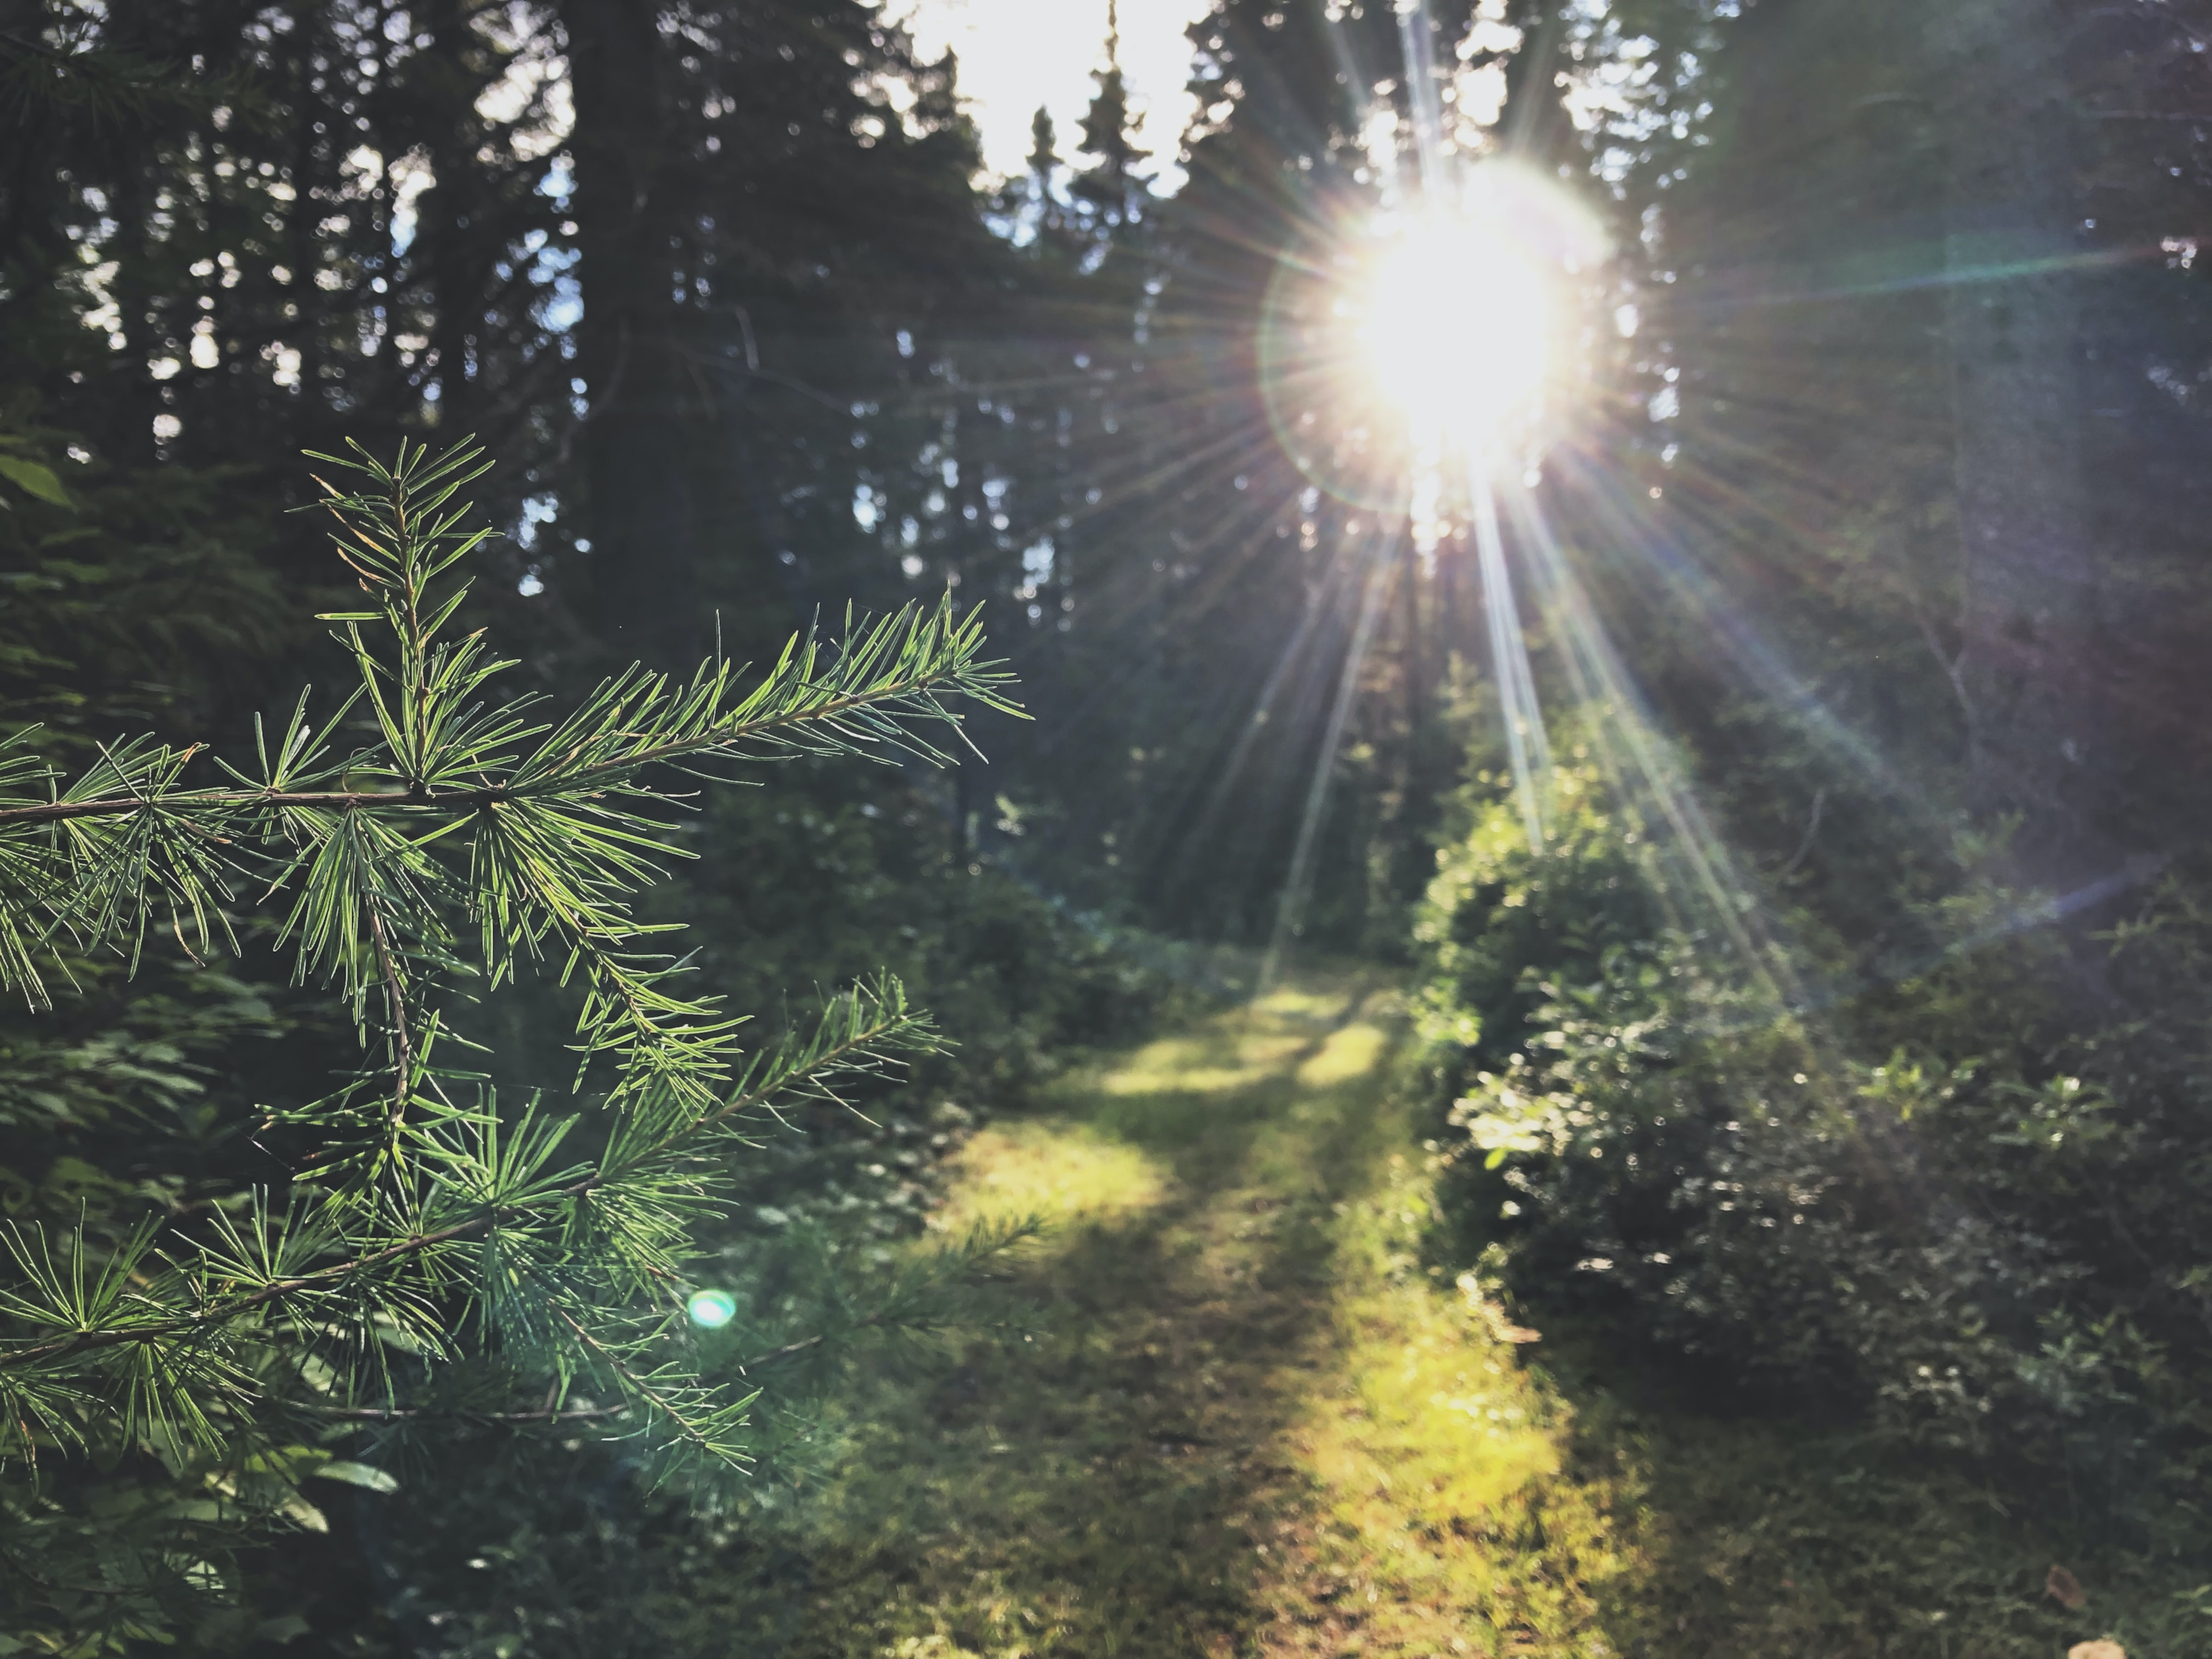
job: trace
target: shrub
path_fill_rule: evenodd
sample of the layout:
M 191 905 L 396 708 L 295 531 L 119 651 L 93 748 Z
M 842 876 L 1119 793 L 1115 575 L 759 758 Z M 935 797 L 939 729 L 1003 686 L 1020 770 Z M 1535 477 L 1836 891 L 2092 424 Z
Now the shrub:
M 2206 1252 L 2196 1200 L 2206 1176 L 2205 911 L 2196 884 L 2176 876 L 2094 949 L 2033 921 L 2045 913 L 1990 884 L 1964 884 L 1929 919 L 1965 944 L 1910 975 L 1792 1011 L 1761 992 L 1728 946 L 1678 925 L 1637 820 L 1614 808 L 1589 769 L 1565 769 L 1556 781 L 1554 837 L 1532 856 L 1509 805 L 1470 789 L 1416 926 L 1425 976 L 1419 1005 L 1464 1250 L 1499 1237 L 1522 1294 L 1583 1305 L 1770 1398 L 1861 1415 L 1889 1440 L 2063 1475 L 2084 1513 L 2175 1516 L 2152 1496 L 2202 1467 L 2203 1414 L 2185 1378 L 2202 1373 Z M 1849 985 L 1832 946 L 1824 977 Z M 1829 937 L 1801 916 L 1798 939 Z

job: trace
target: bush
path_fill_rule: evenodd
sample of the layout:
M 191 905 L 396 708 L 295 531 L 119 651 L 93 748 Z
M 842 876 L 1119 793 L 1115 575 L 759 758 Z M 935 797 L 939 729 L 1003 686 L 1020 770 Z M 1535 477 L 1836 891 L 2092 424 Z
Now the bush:
M 1991 885 L 1966 884 L 1924 918 L 1965 943 L 1912 976 L 1831 998 L 1817 1015 L 1790 1011 L 1753 988 L 1729 948 L 1673 921 L 1638 823 L 1612 807 L 1595 774 L 1580 767 L 1558 777 L 1555 837 L 1532 857 L 1509 803 L 1469 790 L 1416 927 L 1425 977 L 1419 1003 L 1464 1253 L 1500 1238 L 1521 1294 L 1583 1305 L 1769 1400 L 1862 1418 L 1884 1439 L 2065 1478 L 2077 1511 L 2148 1527 L 2203 1466 L 2204 1291 L 2212 1285 L 2197 1201 L 2207 1176 L 2204 888 L 2175 875 L 2115 933 L 2082 940 L 2033 923 L 2044 912 Z M 1829 939 L 1814 918 L 1796 917 L 1798 940 Z M 1850 983 L 1829 946 L 1829 982 Z

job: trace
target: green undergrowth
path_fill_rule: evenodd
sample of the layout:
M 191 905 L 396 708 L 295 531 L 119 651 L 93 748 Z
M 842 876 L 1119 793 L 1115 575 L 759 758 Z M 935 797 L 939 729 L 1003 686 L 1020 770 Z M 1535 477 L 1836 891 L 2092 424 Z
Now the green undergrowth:
M 1576 1466 L 1618 1469 L 1638 1488 L 1638 1570 L 1616 1583 L 1607 1597 L 1606 1629 L 1631 1659 L 1683 1659 L 1722 1653 L 1948 1659 L 2057 1659 L 2082 1644 L 2116 1639 L 2129 1656 L 2194 1656 L 2212 1652 L 2211 1589 L 2192 1592 L 2203 1571 L 2112 1539 L 2086 1540 L 2067 1514 L 2032 1512 L 1983 1474 L 1902 1455 L 1850 1425 L 1821 1425 L 1747 1405 L 1729 1388 L 1639 1374 L 1616 1328 L 1547 1322 L 1544 1363 L 1549 1383 L 1576 1407 Z
M 1704 1659 L 1711 1655 L 2059 1658 L 2075 1643 L 2115 1633 L 2135 1656 L 2192 1652 L 2183 1602 L 2146 1623 L 2148 1599 L 2106 1560 L 2059 1560 L 2039 1517 L 2011 1513 L 1963 1478 L 1881 1459 L 1848 1431 L 1743 1414 L 1699 1387 L 1653 1376 L 1597 1323 L 1535 1330 L 1485 1269 L 1437 1258 L 1436 1172 L 1419 1144 L 1395 995 L 1350 974 L 1278 993 L 1061 1078 L 1024 1114 L 994 1118 L 957 1152 L 933 1228 L 955 1237 L 978 1222 L 1041 1215 L 1050 1229 L 1010 1271 L 1002 1328 L 969 1339 L 935 1372 L 862 1378 L 846 1401 L 841 1474 L 790 1494 L 765 1490 L 746 1516 L 681 1559 L 647 1551 L 631 1589 L 632 1628 L 651 1651 L 831 1659 L 975 1659 L 1468 1654 L 1568 1659 Z M 2045 1593 L 2052 1565 L 2075 1572 L 2089 1600 L 2070 1610 Z

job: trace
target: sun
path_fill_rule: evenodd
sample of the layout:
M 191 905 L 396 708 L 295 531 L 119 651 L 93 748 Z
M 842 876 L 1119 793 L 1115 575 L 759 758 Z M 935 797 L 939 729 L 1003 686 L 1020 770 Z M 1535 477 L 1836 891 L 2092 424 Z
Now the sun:
M 1526 439 L 1542 411 L 1553 366 L 1561 281 L 1556 261 L 1547 260 L 1536 241 L 1498 212 L 1450 212 L 1413 220 L 1378 238 L 1356 285 L 1352 307 L 1366 372 L 1380 396 L 1400 412 L 1419 442 L 1443 441 L 1475 454 L 1491 454 Z
M 1590 288 L 1609 251 L 1599 222 L 1556 184 L 1511 161 L 1474 165 L 1430 196 L 1317 216 L 1313 242 L 1279 257 L 1260 317 L 1255 355 L 1262 404 L 1275 441 L 1310 482 L 1340 499 L 1395 513 L 1437 492 L 1456 495 L 1465 477 L 1519 478 L 1588 413 Z

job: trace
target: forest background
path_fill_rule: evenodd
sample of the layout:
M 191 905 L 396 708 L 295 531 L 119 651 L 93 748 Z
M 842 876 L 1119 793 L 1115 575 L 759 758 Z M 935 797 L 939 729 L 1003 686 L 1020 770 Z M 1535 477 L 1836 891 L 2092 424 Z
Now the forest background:
M 1264 320 L 1285 271 L 1324 268 L 1392 185 L 1415 114 L 1398 10 L 1378 1 L 1224 0 L 1193 29 L 1198 107 L 1173 197 L 1155 194 L 1110 56 L 1079 133 L 1039 126 L 1025 175 L 983 179 L 956 74 L 853 0 L 246 4 L 229 0 L 0 1 L 0 717 L 73 767 L 124 730 L 252 747 L 251 719 L 337 661 L 314 613 L 345 602 L 300 453 L 475 436 L 497 464 L 474 495 L 498 529 L 466 613 L 556 696 L 629 662 L 770 659 L 794 629 L 948 592 L 1014 668 L 1029 720 L 980 714 L 957 769 L 792 760 L 672 831 L 695 854 L 650 905 L 696 927 L 702 981 L 775 1025 L 795 1000 L 890 966 L 957 1042 L 854 1119 L 826 1104 L 763 1139 L 714 1245 L 795 1340 L 837 1327 L 794 1403 L 888 1326 L 868 1283 L 927 1204 L 933 1152 L 1090 1046 L 1131 1036 L 1189 997 L 1238 994 L 1271 944 L 1407 965 L 1455 1220 L 1431 1248 L 1462 1264 L 1486 1250 L 1524 1296 L 1584 1310 L 1755 1407 L 1842 1425 L 1980 1479 L 2144 1562 L 2202 1563 L 2212 1251 L 2204 1221 L 2207 1092 L 2205 400 L 2212 323 L 2197 253 L 2212 194 L 2211 11 L 2187 3 L 1443 0 L 1425 9 L 1448 143 L 1556 179 L 1607 233 L 1580 283 L 1582 412 L 1531 482 L 1587 606 L 1524 610 L 1558 760 L 1534 854 L 1508 788 L 1471 526 L 1406 526 L 1402 488 L 1348 488 L 1271 386 Z M 221 1502 L 149 1443 L 8 1461 L 9 1641 L 92 1653 L 149 1641 L 489 1652 L 515 1587 L 708 1558 L 745 1522 L 626 1496 L 618 1458 L 483 1426 L 444 1442 L 361 1444 L 338 1464 L 374 1492 L 410 1458 L 404 1539 L 374 1507 Z M 347 1029 L 245 928 L 236 957 L 85 958 L 56 1011 L 0 1015 L 0 1197 L 18 1224 L 119 1240 L 149 1208 L 182 1228 L 281 1176 L 252 1132 L 265 1103 L 309 1097 Z M 486 1067 L 516 1083 L 562 1041 L 555 993 L 504 1003 Z M 513 1549 L 427 1616 L 404 1565 L 504 1528 Z

